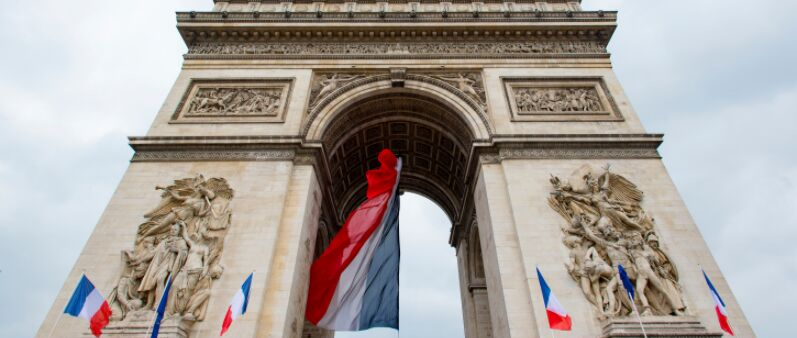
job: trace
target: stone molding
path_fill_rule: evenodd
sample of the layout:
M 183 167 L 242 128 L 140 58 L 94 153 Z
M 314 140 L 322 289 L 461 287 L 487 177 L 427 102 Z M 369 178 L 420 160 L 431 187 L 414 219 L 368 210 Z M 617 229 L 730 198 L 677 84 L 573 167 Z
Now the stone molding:
M 295 156 L 294 151 L 290 150 L 231 151 L 227 150 L 212 151 L 204 150 L 190 150 L 186 151 L 177 150 L 173 151 L 137 151 L 130 162 L 169 162 L 192 161 L 266 161 L 293 160 Z
M 294 161 L 300 149 L 301 141 L 293 137 L 253 137 L 130 137 L 130 146 L 136 151 L 130 162 L 169 162 L 202 161 Z M 302 149 L 303 153 L 311 152 L 315 149 Z
M 648 337 L 665 338 L 719 338 L 723 337 L 723 333 L 711 332 L 706 329 L 697 318 L 691 317 L 641 317 Z M 640 328 L 639 322 L 634 318 L 626 319 L 614 319 L 604 321 L 600 338 L 642 338 L 643 334 Z
M 208 161 L 293 161 L 298 164 L 314 165 L 322 161 L 323 145 L 305 142 L 300 138 L 288 136 L 266 137 L 130 137 L 130 145 L 135 151 L 132 162 Z M 492 140 L 473 146 L 471 152 L 482 164 L 499 163 L 504 160 L 523 159 L 657 159 L 662 158 L 657 150 L 662 141 L 662 134 L 611 134 L 609 135 L 544 135 L 520 138 L 504 135 L 496 135 Z
M 512 159 L 657 159 L 661 158 L 657 150 L 646 145 L 641 145 L 629 144 L 622 146 L 613 146 L 607 147 L 599 144 L 589 145 L 580 144 L 578 145 L 550 145 L 542 147 L 532 146 L 521 148 L 501 148 L 498 156 L 499 160 Z
M 285 7 L 281 10 L 268 12 L 264 11 L 236 12 L 177 12 L 177 18 L 178 24 L 217 22 L 234 23 L 242 22 L 251 23 L 265 23 L 276 22 L 297 23 L 364 22 L 384 22 L 388 23 L 413 22 L 436 22 L 445 23 L 468 22 L 474 23 L 483 22 L 516 22 L 520 23 L 539 22 L 573 23 L 590 22 L 614 22 L 617 18 L 617 11 L 529 11 L 505 10 L 496 12 L 490 11 L 467 10 L 463 11 L 458 9 L 428 12 L 418 11 L 346 11 L 332 12 L 320 10 L 307 10 L 297 11 L 289 7 Z

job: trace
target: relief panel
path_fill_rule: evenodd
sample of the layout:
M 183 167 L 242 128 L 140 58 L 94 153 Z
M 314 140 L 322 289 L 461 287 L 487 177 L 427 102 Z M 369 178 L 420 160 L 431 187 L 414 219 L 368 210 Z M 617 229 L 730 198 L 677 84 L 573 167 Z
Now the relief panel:
M 598 77 L 588 77 L 584 78 L 504 78 L 505 89 L 511 114 L 512 121 L 622 121 L 623 119 L 611 95 L 602 79 Z
M 277 123 L 284 122 L 284 117 L 290 95 L 293 79 L 248 79 L 246 80 L 194 80 L 189 86 L 172 118 L 171 123 L 244 123 L 248 122 L 265 123 Z

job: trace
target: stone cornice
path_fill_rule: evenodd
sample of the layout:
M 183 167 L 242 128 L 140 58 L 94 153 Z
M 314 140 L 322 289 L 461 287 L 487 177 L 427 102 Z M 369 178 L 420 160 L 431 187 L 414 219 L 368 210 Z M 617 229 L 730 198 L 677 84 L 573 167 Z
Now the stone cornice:
M 230 3 L 247 4 L 253 2 L 257 2 L 267 4 L 279 4 L 287 2 L 292 3 L 311 3 L 320 2 L 330 4 L 342 4 L 348 2 L 353 2 L 353 0 L 294 0 L 290 1 L 278 0 L 213 0 L 214 3 L 218 3 L 225 2 Z M 357 0 L 357 3 L 375 3 L 379 2 L 398 3 L 418 2 L 423 4 L 426 3 L 440 3 L 440 0 Z M 545 0 L 549 3 L 565 3 L 574 2 L 581 3 L 583 0 Z M 474 2 L 471 0 L 449 0 L 449 2 L 456 4 L 468 4 Z M 539 2 L 539 0 L 515 0 L 514 3 L 532 3 Z M 506 0 L 483 0 L 482 3 L 504 3 Z
M 657 150 L 662 141 L 663 134 L 615 134 L 593 135 L 553 134 L 517 137 L 510 135 L 494 135 L 491 140 L 473 145 L 469 167 L 476 161 L 483 163 L 497 163 L 503 160 L 516 159 L 653 159 L 661 158 Z M 323 150 L 320 144 L 305 142 L 300 137 L 286 136 L 265 137 L 253 136 L 227 137 L 129 137 L 130 145 L 135 152 L 132 162 L 171 161 L 252 161 L 275 160 L 294 160 L 302 156 L 301 163 L 311 163 L 306 157 L 311 156 L 318 160 Z
M 221 12 L 181 12 L 177 14 L 178 29 L 188 47 L 200 42 L 300 42 L 304 41 L 349 42 L 382 42 L 451 40 L 472 41 L 484 40 L 495 41 L 561 40 L 566 41 L 597 41 L 607 45 L 616 27 L 616 12 L 491 12 L 476 14 L 469 12 L 453 12 L 445 14 L 431 12 L 417 13 L 388 13 L 382 14 L 371 12 L 334 13 L 244 12 L 229 13 Z
M 177 12 L 178 28 L 200 23 L 263 24 L 275 23 L 288 24 L 306 24 L 310 23 L 327 25 L 331 23 L 455 23 L 493 23 L 498 22 L 532 24 L 549 23 L 554 23 L 558 25 L 580 23 L 616 23 L 617 11 L 541 11 L 467 12 L 454 11 L 448 12 L 329 12 L 317 11 L 295 12 L 288 11 L 270 12 L 217 12 L 213 11 L 203 12 L 190 11 L 192 12 Z
M 248 136 L 240 137 L 187 137 L 129 137 L 129 143 L 135 152 L 131 162 L 168 162 L 191 161 L 258 161 L 281 160 L 295 160 L 298 154 L 309 151 L 301 147 L 301 139 L 293 137 L 262 137 Z

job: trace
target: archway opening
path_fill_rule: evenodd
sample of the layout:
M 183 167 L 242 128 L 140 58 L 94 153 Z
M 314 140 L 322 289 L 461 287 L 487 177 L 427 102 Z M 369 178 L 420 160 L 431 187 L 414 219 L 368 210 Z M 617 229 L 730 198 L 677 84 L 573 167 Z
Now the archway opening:
M 467 125 L 460 115 L 436 100 L 412 93 L 389 91 L 383 94 L 370 97 L 350 105 L 348 109 L 333 119 L 325 132 L 322 140 L 327 156 L 328 165 L 332 179 L 330 192 L 339 212 L 335 217 L 340 220 L 364 200 L 366 187 L 365 172 L 378 166 L 377 153 L 387 147 L 403 159 L 403 166 L 400 187 L 403 191 L 412 191 L 428 197 L 442 208 L 453 222 L 460 217 L 467 191 L 467 170 L 469 151 L 474 139 Z
M 402 194 L 401 226 L 402 256 L 400 284 L 400 310 L 402 333 L 415 337 L 487 337 L 491 335 L 490 316 L 478 232 L 469 230 L 475 227 L 470 185 L 473 181 L 472 149 L 478 133 L 464 115 L 442 99 L 421 91 L 404 88 L 391 88 L 348 100 L 335 112 L 329 115 L 320 137 L 329 177 L 325 190 L 325 229 L 319 230 L 317 253 L 323 250 L 324 243 L 339 229 L 349 212 L 365 200 L 365 171 L 378 167 L 377 154 L 386 147 L 402 158 L 403 166 L 399 188 Z M 395 337 L 395 332 L 370 330 L 361 334 L 337 333 L 336 337 Z M 460 237 L 452 236 L 453 224 L 460 228 Z M 427 219 L 417 218 L 435 214 Z
M 406 337 L 429 338 L 445 337 L 450 338 L 465 337 L 459 286 L 459 280 L 456 255 L 452 249 L 443 243 L 447 241 L 450 222 L 443 209 L 427 198 L 414 193 L 406 193 L 401 196 L 400 228 L 401 248 L 400 281 L 400 305 L 401 335 Z M 395 330 L 378 328 L 362 332 L 337 332 L 334 338 L 396 338 Z

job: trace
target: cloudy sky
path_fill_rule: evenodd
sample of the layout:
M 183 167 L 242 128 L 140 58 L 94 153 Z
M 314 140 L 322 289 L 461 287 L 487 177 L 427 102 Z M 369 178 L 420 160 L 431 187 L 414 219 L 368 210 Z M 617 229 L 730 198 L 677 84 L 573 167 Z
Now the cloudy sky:
M 797 46 L 794 42 L 797 35 L 797 1 L 769 0 L 667 0 L 584 0 L 588 9 L 620 10 L 620 27 L 610 47 L 617 72 L 648 131 L 667 134 L 661 150 L 668 168 L 756 332 L 760 337 L 781 338 L 792 337 L 790 323 L 797 303 L 797 179 Z M 30 337 L 34 334 L 125 169 L 131 155 L 125 136 L 144 134 L 178 72 L 184 47 L 176 32 L 173 11 L 210 8 L 211 0 L 175 1 L 34 0 L 4 2 L 0 20 L 0 188 L 0 337 Z M 412 214 L 426 222 L 402 219 L 403 269 L 414 273 L 402 275 L 402 333 L 409 337 L 425 337 L 420 329 L 436 328 L 435 337 L 462 337 L 462 330 L 453 253 L 445 244 L 448 226 L 445 216 L 425 199 L 406 195 L 402 214 Z M 378 337 L 380 333 L 370 332 L 356 337 Z M 440 275 L 430 282 L 428 275 Z

